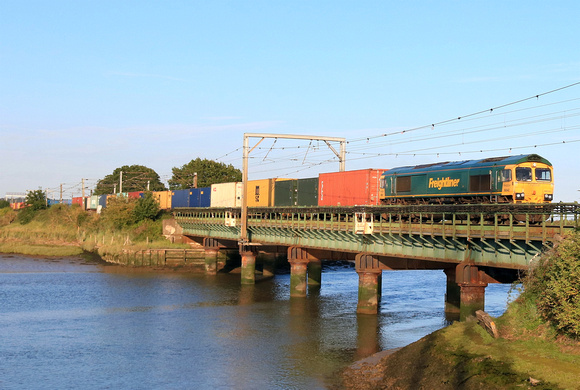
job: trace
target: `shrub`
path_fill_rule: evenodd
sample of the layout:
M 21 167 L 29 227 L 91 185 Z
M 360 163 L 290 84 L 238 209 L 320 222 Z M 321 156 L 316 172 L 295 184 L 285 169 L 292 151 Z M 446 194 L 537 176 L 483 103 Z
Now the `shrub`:
M 535 297 L 537 308 L 542 317 L 553 325 L 558 333 L 567 335 L 576 338 L 580 337 L 580 233 L 576 232 L 567 236 L 554 248 L 542 256 L 540 262 L 524 280 L 524 294 L 528 297 Z
M 19 210 L 17 216 L 17 221 L 22 225 L 28 224 L 29 223 L 33 220 L 36 215 L 37 211 L 32 207 L 26 207 L 26 208 Z
M 47 208 L 46 203 L 46 197 L 44 192 L 40 189 L 36 190 L 30 191 L 26 194 L 26 198 L 25 200 L 29 207 L 35 210 L 41 210 Z
M 148 219 L 149 220 L 156 220 L 158 217 L 160 212 L 160 208 L 158 203 L 154 198 L 151 192 L 147 192 L 143 198 L 138 198 L 135 206 L 134 211 L 135 220 L 138 222 Z
M 116 229 L 122 229 L 132 225 L 136 222 L 134 210 L 137 203 L 135 199 L 132 199 L 120 197 L 113 197 L 107 200 L 107 207 L 102 212 L 101 219 L 104 224 Z

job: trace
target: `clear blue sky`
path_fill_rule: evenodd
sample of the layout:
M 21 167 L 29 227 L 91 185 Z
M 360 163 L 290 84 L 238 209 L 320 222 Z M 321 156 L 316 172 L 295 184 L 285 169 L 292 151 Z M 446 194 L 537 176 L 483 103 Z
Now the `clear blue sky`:
M 152 168 L 166 181 L 173 167 L 180 167 L 196 157 L 215 159 L 240 167 L 243 132 L 325 135 L 348 138 L 347 169 L 392 167 L 445 160 L 471 159 L 510 154 L 538 153 L 555 164 L 556 200 L 580 201 L 579 138 L 580 85 L 448 124 L 409 132 L 402 131 L 478 112 L 580 82 L 580 3 L 576 1 L 370 1 L 54 1 L 0 0 L 0 198 L 6 193 L 45 188 L 56 190 L 63 182 L 66 197 L 79 196 L 82 177 L 90 186 L 121 165 L 141 164 Z M 264 140 L 250 162 L 250 178 L 283 176 L 308 177 L 338 169 L 338 164 L 314 165 L 332 156 L 323 145 L 287 142 Z M 566 144 L 532 147 L 566 140 Z

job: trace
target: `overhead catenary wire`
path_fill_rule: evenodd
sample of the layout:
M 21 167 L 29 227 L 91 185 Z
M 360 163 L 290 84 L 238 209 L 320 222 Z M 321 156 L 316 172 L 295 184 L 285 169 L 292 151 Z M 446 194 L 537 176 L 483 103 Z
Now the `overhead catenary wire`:
M 394 132 L 371 136 L 357 138 L 349 140 L 348 143 L 363 141 L 367 141 L 371 139 L 380 138 L 401 133 L 407 133 L 428 128 L 435 128 L 435 126 L 439 126 L 445 124 L 459 121 L 463 119 L 473 117 L 487 113 L 491 113 L 500 109 L 521 103 L 544 96 L 569 88 L 580 85 L 580 82 L 576 82 L 562 87 L 521 99 L 487 109 L 478 111 L 470 114 L 458 116 L 453 118 L 429 124 Z

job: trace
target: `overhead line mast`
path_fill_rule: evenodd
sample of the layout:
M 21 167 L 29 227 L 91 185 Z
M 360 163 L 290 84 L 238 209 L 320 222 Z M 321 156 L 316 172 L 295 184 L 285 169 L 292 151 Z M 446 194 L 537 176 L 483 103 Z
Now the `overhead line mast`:
M 243 148 L 243 165 L 242 188 L 242 194 L 241 231 L 240 244 L 243 245 L 248 243 L 247 231 L 247 197 L 248 163 L 249 155 L 265 138 L 284 139 L 306 140 L 313 141 L 323 141 L 339 159 L 339 171 L 345 171 L 346 143 L 346 139 L 337 137 L 325 137 L 305 135 L 262 134 L 258 133 L 244 133 Z M 250 138 L 261 138 L 250 150 L 249 141 Z M 329 143 L 332 142 L 340 142 L 340 153 Z

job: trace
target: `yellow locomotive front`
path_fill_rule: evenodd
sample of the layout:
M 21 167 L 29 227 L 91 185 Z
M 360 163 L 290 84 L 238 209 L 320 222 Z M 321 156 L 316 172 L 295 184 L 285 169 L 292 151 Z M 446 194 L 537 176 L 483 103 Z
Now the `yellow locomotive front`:
M 542 162 L 532 162 L 528 161 L 512 165 L 506 165 L 501 172 L 501 181 L 503 182 L 502 191 L 502 196 L 512 199 L 513 203 L 550 203 L 553 199 L 554 184 L 553 181 L 553 170 L 552 166 Z

